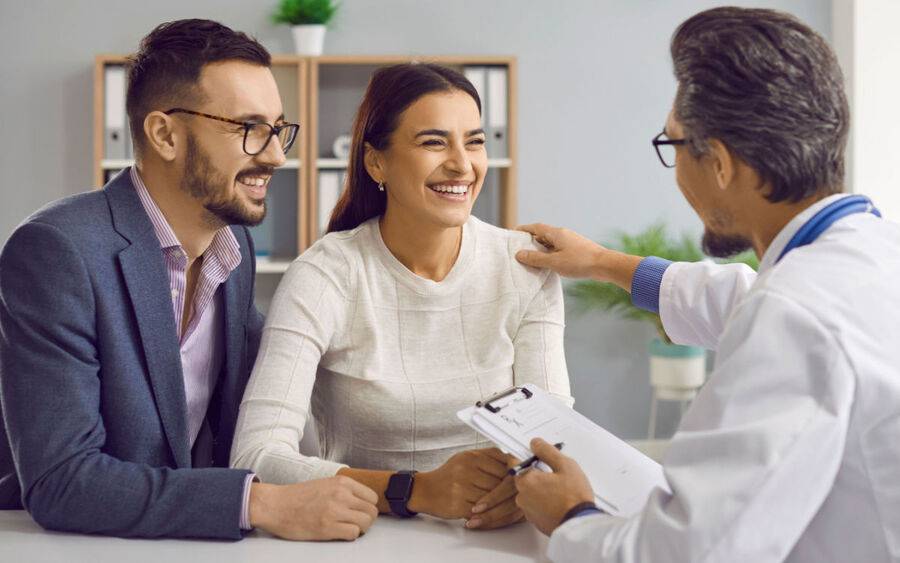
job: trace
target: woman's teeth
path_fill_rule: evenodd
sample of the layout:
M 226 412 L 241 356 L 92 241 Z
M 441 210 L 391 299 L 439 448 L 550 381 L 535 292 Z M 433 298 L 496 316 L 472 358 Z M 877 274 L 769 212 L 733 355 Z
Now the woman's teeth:
M 468 192 L 468 186 L 458 185 L 435 185 L 428 187 L 434 191 L 445 193 L 462 194 Z

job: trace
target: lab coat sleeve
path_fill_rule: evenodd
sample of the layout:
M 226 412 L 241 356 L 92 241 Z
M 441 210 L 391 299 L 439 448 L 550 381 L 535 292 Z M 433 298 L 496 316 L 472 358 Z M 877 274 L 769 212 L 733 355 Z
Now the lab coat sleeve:
M 667 268 L 662 278 L 659 294 L 659 311 L 666 333 L 677 344 L 693 345 L 716 350 L 725 324 L 735 306 L 745 296 L 758 276 L 752 269 L 743 264 L 729 264 L 725 265 L 703 262 L 694 263 L 676 262 Z
M 711 562 L 783 562 L 828 495 L 840 465 L 855 388 L 855 375 L 840 345 L 812 313 L 781 296 L 755 290 L 735 313 L 719 349 L 720 364 L 689 410 L 662 463 L 672 494 L 656 490 L 640 513 L 627 519 L 595 514 L 570 520 L 552 534 L 548 553 L 553 562 L 629 562 L 648 561 Z

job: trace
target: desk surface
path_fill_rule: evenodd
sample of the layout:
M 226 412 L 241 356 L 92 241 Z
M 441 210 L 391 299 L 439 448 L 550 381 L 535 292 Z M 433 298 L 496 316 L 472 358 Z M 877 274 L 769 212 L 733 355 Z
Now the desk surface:
M 481 532 L 465 530 L 461 521 L 445 521 L 422 517 L 406 520 L 383 516 L 378 519 L 366 535 L 354 542 L 292 542 L 280 540 L 256 530 L 239 542 L 191 540 L 154 540 L 124 539 L 43 531 L 24 511 L 0 511 L 0 561 L 132 562 L 169 563 L 184 561 L 192 563 L 224 563 L 233 561 L 295 563 L 316 562 L 363 563 L 425 562 L 494 563 L 546 561 L 547 538 L 527 523 L 500 530 Z

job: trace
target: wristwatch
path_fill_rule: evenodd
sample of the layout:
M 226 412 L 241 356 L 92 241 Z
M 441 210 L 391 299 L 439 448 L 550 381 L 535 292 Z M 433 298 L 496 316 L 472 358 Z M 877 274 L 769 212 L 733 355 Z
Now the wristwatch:
M 412 493 L 416 471 L 408 470 L 404 470 L 393 474 L 389 479 L 388 485 L 385 493 L 385 497 L 393 514 L 405 518 L 414 517 L 417 513 L 409 510 L 407 506 Z

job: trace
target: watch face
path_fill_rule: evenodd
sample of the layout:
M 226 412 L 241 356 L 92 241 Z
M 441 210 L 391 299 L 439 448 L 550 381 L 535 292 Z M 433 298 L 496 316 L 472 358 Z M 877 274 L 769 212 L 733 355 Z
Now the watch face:
M 389 500 L 408 500 L 411 492 L 414 478 L 412 473 L 402 472 L 393 475 L 390 477 L 387 489 L 385 492 L 385 498 Z

